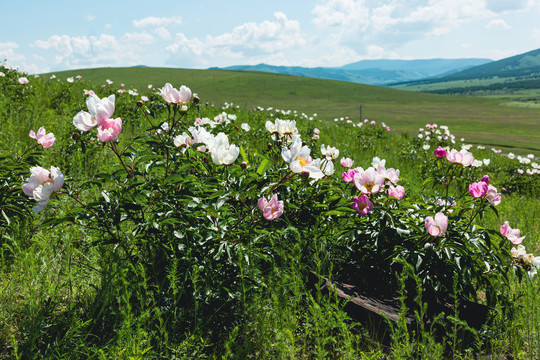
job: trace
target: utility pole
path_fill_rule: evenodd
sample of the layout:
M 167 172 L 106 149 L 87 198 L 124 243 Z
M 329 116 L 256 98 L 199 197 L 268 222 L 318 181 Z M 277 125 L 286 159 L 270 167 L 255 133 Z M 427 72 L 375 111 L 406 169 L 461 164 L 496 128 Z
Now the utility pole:
M 363 118 L 362 113 L 363 107 L 361 103 L 359 106 L 359 111 L 360 121 L 363 121 Z

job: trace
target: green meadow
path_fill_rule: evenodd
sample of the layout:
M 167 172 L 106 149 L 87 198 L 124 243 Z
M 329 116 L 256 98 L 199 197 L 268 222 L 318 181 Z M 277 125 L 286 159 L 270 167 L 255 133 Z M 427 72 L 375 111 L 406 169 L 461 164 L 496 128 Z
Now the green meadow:
M 332 81 L 248 72 L 136 68 L 92 69 L 28 76 L 2 66 L 0 81 L 0 359 L 468 359 L 540 359 L 540 274 L 534 274 L 540 260 L 540 167 L 535 156 L 540 150 L 540 109 L 501 106 L 501 100 L 425 94 Z M 372 306 L 364 313 L 335 289 L 350 289 L 351 284 L 387 310 L 381 316 Z M 183 84 L 199 95 L 200 103 L 190 96 L 168 103 L 158 90 L 168 82 L 178 89 Z M 28 135 L 42 127 L 56 139 L 52 146 Z M 339 161 L 344 157 L 354 160 L 354 166 Z M 65 81 L 80 74 L 82 80 Z M 85 90 L 97 94 L 90 100 Z
M 232 102 L 246 110 L 255 106 L 291 109 L 311 115 L 315 113 L 322 119 L 330 121 L 337 117 L 348 117 L 356 122 L 365 118 L 390 124 L 393 128 L 413 133 L 427 123 L 447 124 L 458 138 L 464 137 L 468 142 L 506 148 L 510 151 L 540 151 L 540 109 L 507 106 L 507 101 L 499 99 L 443 95 L 434 95 L 352 83 L 255 72 L 208 70 L 194 70 L 134 67 L 130 68 L 105 68 L 60 72 L 55 74 L 62 80 L 70 76 L 81 75 L 94 86 L 103 85 L 108 78 L 118 85 L 123 82 L 127 89 L 134 88 L 142 92 L 151 83 L 157 89 L 167 81 L 174 85 L 189 84 L 198 93 L 202 100 L 217 104 Z M 362 119 L 360 119 L 360 105 L 362 109 Z

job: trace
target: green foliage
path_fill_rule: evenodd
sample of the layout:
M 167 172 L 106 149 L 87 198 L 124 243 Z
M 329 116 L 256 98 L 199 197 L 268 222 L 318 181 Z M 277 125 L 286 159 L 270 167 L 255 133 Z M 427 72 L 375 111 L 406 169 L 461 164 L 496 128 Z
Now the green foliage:
M 497 332 L 493 326 L 471 331 L 457 310 L 459 301 L 479 302 L 493 308 L 487 324 L 515 324 L 522 293 L 534 296 L 526 286 L 529 267 L 511 260 L 510 243 L 497 229 L 514 209 L 493 207 L 485 198 L 472 198 L 466 187 L 488 172 L 494 184 L 516 194 L 527 194 L 537 210 L 538 177 L 518 178 L 511 160 L 500 156 L 481 169 L 434 159 L 431 152 L 438 145 L 454 146 L 451 142 L 431 141 L 428 153 L 420 140 L 378 125 L 326 122 L 286 110 L 242 110 L 230 103 L 220 108 L 191 101 L 188 108 L 167 104 L 154 92 L 146 102 L 111 85 L 95 89 L 100 98 L 116 93 L 115 114 L 124 120 L 119 142 L 101 143 L 94 130 L 80 133 L 71 123 L 74 115 L 85 108 L 83 91 L 89 84 L 32 78 L 24 92 L 19 85 L 1 93 L 0 182 L 0 233 L 2 282 L 0 320 L 0 358 L 176 358 L 384 358 L 383 347 L 365 325 L 352 321 L 335 292 L 321 293 L 319 284 L 309 285 L 310 272 L 355 285 L 381 295 L 401 295 L 401 322 L 392 325 L 392 359 L 478 353 L 499 341 L 513 352 L 535 352 L 518 342 L 538 343 L 538 337 Z M 403 200 L 387 195 L 392 180 L 385 180 L 380 191 L 368 195 L 375 206 L 363 217 L 350 207 L 354 197 L 361 195 L 357 186 L 343 181 L 338 173 L 348 170 L 326 158 L 319 161 L 326 176 L 297 171 L 284 159 L 294 144 L 292 131 L 267 131 L 283 117 L 294 119 L 299 134 L 309 146 L 311 157 L 298 153 L 290 160 L 306 165 L 317 157 L 320 144 L 338 146 L 341 154 L 355 159 L 355 165 L 368 169 L 374 156 L 384 156 L 388 169 L 399 166 L 400 183 L 406 188 Z M 35 203 L 20 191 L 31 166 L 58 166 L 66 178 L 63 188 L 52 197 L 46 209 L 34 216 L 30 209 Z M 221 140 L 238 146 L 237 159 L 226 164 L 192 125 L 201 124 L 214 135 L 223 131 Z M 267 221 L 259 207 L 259 199 L 274 196 L 285 202 L 282 216 Z M 450 222 L 444 236 L 432 236 L 426 231 L 425 218 L 441 212 Z M 55 132 L 57 143 L 45 150 L 26 135 L 41 126 Z M 512 225 L 537 235 L 534 214 L 529 218 L 509 218 Z M 452 298 L 456 311 L 443 317 L 433 305 Z M 412 332 L 404 326 L 403 318 L 412 311 L 421 326 Z M 12 87 L 19 74 L 9 71 L 0 86 Z M 315 126 L 321 130 L 320 139 L 312 138 Z M 457 341 L 464 334 L 473 334 L 470 341 Z M 442 327 L 423 325 L 426 318 Z M 18 134 L 8 143 L 6 133 Z

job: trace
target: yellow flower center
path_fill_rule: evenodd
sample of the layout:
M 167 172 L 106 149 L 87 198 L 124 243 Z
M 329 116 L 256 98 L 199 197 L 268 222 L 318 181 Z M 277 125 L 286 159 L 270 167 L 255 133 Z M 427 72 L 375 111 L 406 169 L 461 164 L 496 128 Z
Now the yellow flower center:
M 301 166 L 303 167 L 307 165 L 307 161 L 303 158 L 302 157 L 298 157 L 294 160 L 298 160 Z
M 367 190 L 370 194 L 371 193 L 373 188 L 376 185 L 372 182 L 368 182 L 364 184 L 364 186 Z
M 49 178 L 48 180 L 42 182 L 42 186 L 43 186 L 47 183 L 53 183 L 53 180 Z

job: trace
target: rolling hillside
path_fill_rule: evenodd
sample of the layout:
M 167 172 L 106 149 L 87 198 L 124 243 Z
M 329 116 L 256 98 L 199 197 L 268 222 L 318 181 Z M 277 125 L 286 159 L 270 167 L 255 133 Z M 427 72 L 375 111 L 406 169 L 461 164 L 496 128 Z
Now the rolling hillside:
M 312 68 L 288 66 L 276 66 L 264 64 L 252 65 L 243 65 L 231 66 L 222 70 L 238 70 L 257 71 L 326 79 L 338 80 L 359 83 L 375 85 L 385 85 L 391 83 L 415 80 L 429 78 L 448 74 L 482 64 L 492 62 L 488 59 L 476 59 L 437 59 L 415 60 L 364 60 L 338 67 L 322 67 Z
M 517 101 L 524 101 L 534 104 L 540 104 L 540 48 L 529 52 L 467 69 L 442 77 L 409 82 L 405 82 L 393 85 L 394 88 L 443 94 L 466 95 L 495 96 L 503 99 Z
M 309 114 L 317 113 L 320 120 L 331 121 L 335 118 L 348 116 L 355 121 L 360 121 L 359 105 L 362 105 L 362 118 L 384 122 L 394 129 L 401 129 L 413 132 L 427 123 L 445 124 L 459 137 L 464 137 L 469 141 L 483 144 L 540 150 L 540 109 L 513 108 L 499 106 L 501 100 L 469 97 L 442 96 L 345 82 L 257 72 L 240 71 L 196 70 L 139 67 L 135 68 L 105 68 L 67 71 L 54 73 L 60 79 L 80 75 L 95 88 L 101 87 L 107 78 L 114 81 L 110 92 L 117 91 L 119 83 L 126 83 L 125 89 L 136 88 L 142 94 L 148 91 L 147 85 L 152 83 L 154 91 L 170 81 L 175 87 L 185 84 L 200 96 L 202 103 L 209 102 L 216 104 L 231 102 L 246 108 L 258 106 L 297 110 Z

